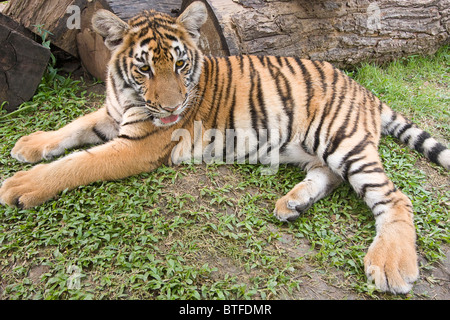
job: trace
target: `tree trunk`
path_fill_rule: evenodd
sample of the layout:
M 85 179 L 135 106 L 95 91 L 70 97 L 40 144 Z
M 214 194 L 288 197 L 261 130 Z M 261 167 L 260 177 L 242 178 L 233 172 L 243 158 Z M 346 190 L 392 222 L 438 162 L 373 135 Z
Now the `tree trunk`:
M 449 43 L 450 27 L 450 9 L 449 0 L 377 0 L 200 0 L 207 4 L 209 18 L 201 32 L 200 47 L 206 54 L 219 56 L 245 54 L 292 56 L 329 61 L 340 67 L 352 67 L 364 61 L 381 63 L 413 54 L 433 53 L 444 44 Z M 98 78 L 104 79 L 109 52 L 104 45 L 101 38 L 92 31 L 90 20 L 95 11 L 101 8 L 110 10 L 126 21 L 143 9 L 154 9 L 173 15 L 181 8 L 181 12 L 192 0 L 10 0 L 4 12 L 31 30 L 37 32 L 35 25 L 43 25 L 43 29 L 54 33 L 50 38 L 53 44 L 75 56 L 79 57 L 88 71 Z M 69 8 L 80 8 L 81 24 L 77 26 L 73 19 L 77 17 L 77 13 Z
M 415 54 L 431 54 L 444 44 L 449 43 L 450 27 L 450 9 L 449 0 L 380 0 L 376 1 L 362 0 L 224 0 L 201 0 L 207 4 L 210 23 L 215 26 L 213 33 L 210 25 L 202 29 L 204 35 L 200 42 L 203 50 L 213 55 L 232 54 L 249 54 L 291 56 L 329 61 L 340 67 L 352 67 L 364 61 L 383 63 L 397 58 Z M 182 9 L 186 8 L 193 0 L 184 0 Z M 215 49 L 216 44 L 221 44 L 220 49 Z
M 0 13 L 0 106 L 6 101 L 7 103 L 2 107 L 8 111 L 13 111 L 22 103 L 29 100 L 34 94 L 40 82 L 50 57 L 50 50 L 44 47 L 33 40 L 31 34 L 24 30 L 8 18 Z
M 84 8 L 86 4 L 86 0 L 10 0 L 3 13 L 7 15 L 30 30 L 39 35 L 38 26 L 45 30 L 50 31 L 49 38 L 53 44 L 64 50 L 74 56 L 78 57 L 77 45 L 75 39 L 79 30 L 72 23 L 68 23 L 68 20 L 71 15 L 71 11 L 67 12 L 70 5 L 75 5 L 80 8 Z

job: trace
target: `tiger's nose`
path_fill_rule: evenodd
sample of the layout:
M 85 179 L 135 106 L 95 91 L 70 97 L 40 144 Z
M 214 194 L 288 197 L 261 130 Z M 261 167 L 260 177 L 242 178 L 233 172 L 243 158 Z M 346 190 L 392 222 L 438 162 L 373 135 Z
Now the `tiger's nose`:
M 163 109 L 169 112 L 173 112 L 177 110 L 181 105 L 178 105 L 174 107 L 162 107 Z

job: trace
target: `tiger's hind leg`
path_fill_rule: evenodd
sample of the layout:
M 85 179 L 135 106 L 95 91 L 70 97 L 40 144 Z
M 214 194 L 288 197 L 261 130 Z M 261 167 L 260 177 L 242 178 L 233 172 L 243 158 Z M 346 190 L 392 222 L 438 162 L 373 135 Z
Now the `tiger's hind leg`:
M 372 211 L 376 220 L 376 235 L 364 259 L 365 271 L 369 280 L 374 281 L 376 287 L 383 291 L 388 291 L 394 293 L 407 293 L 412 287 L 413 282 L 418 278 L 418 262 L 415 245 L 416 234 L 413 219 L 413 213 L 411 201 L 400 191 L 396 189 L 394 185 L 385 174 L 375 144 L 367 140 L 365 144 L 360 144 L 351 151 L 339 149 L 328 158 L 327 162 L 334 165 L 329 165 L 333 170 L 347 179 L 357 193 L 361 195 L 366 203 Z
M 294 221 L 302 213 L 308 209 L 317 201 L 332 192 L 342 181 L 342 179 L 328 168 L 320 165 L 309 169 L 304 180 L 298 184 L 289 192 L 283 197 L 278 200 L 275 206 L 274 215 L 281 221 Z
M 65 150 L 88 144 L 96 144 L 105 142 L 118 135 L 118 126 L 112 118 L 106 113 L 106 107 L 94 112 L 81 117 L 60 129 L 55 131 L 39 131 L 29 135 L 20 138 L 15 145 L 11 152 L 12 157 L 22 162 L 35 163 L 44 159 L 49 160 L 60 155 L 64 154 Z

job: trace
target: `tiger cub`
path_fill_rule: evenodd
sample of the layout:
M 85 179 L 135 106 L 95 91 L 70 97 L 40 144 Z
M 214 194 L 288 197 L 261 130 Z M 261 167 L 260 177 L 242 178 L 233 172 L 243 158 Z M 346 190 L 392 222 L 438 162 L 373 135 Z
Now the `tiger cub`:
M 199 30 L 207 18 L 205 4 L 194 1 L 177 19 L 151 10 L 145 11 L 125 23 L 109 11 L 99 10 L 93 18 L 93 27 L 103 38 L 113 54 L 108 66 L 106 102 L 101 109 L 78 119 L 57 131 L 35 133 L 21 138 L 12 149 L 11 155 L 19 161 L 34 163 L 61 155 L 68 149 L 88 144 L 99 144 L 86 151 L 79 151 L 49 163 L 37 165 L 28 171 L 21 171 L 4 181 L 0 189 L 0 202 L 6 205 L 28 208 L 42 204 L 64 190 L 102 180 L 114 180 L 150 171 L 162 165 L 178 164 L 192 153 L 210 151 L 212 156 L 224 148 L 226 154 L 236 152 L 234 142 L 246 137 L 244 157 L 249 157 L 262 149 L 270 156 L 275 155 L 278 162 L 295 164 L 307 171 L 306 178 L 275 203 L 274 215 L 281 221 L 292 221 L 344 181 L 348 182 L 370 207 L 376 219 L 376 236 L 364 259 L 366 275 L 380 290 L 395 293 L 408 293 L 419 274 L 415 243 L 415 231 L 411 201 L 386 177 L 377 149 L 381 133 L 393 135 L 446 169 L 450 169 L 450 151 L 408 120 L 388 107 L 370 92 L 327 62 L 304 60 L 288 57 L 255 56 L 205 57 L 198 48 Z M 214 139 L 192 139 L 197 133 L 215 129 Z M 189 134 L 173 137 L 180 129 Z

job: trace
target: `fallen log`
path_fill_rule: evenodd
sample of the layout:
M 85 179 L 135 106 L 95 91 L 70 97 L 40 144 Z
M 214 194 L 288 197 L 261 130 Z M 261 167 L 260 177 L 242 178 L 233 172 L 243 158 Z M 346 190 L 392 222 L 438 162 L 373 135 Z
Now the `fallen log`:
M 335 0 L 202 0 L 208 7 L 210 25 L 202 29 L 203 36 L 200 42 L 202 49 L 214 55 L 229 54 L 233 55 L 244 54 L 291 56 L 329 61 L 340 67 L 352 67 L 364 61 L 380 63 L 415 54 L 432 54 L 441 46 L 450 42 L 450 8 L 448 0 L 417 0 L 413 1 L 395 0 L 353 0 L 349 1 Z M 183 0 L 183 10 L 195 0 Z M 221 44 L 220 48 L 214 49 L 216 44 Z
M 364 61 L 380 63 L 415 54 L 432 54 L 441 46 L 450 42 L 450 7 L 447 0 L 418 0 L 412 1 L 394 0 L 232 0 L 202 0 L 208 7 L 208 20 L 201 30 L 200 47 L 206 54 L 218 56 L 248 54 L 291 56 L 329 61 L 339 67 L 350 68 Z M 97 78 L 104 79 L 109 52 L 104 45 L 101 37 L 93 32 L 90 20 L 95 11 L 101 8 L 112 11 L 125 21 L 144 9 L 153 9 L 173 15 L 183 11 L 193 0 L 138 0 L 132 1 L 115 0 L 10 0 L 4 12 L 37 33 L 35 25 L 43 25 L 45 29 L 53 33 L 50 39 L 53 44 L 75 56 L 79 57 L 86 69 Z M 79 8 L 79 22 L 76 8 Z
M 55 45 L 74 56 L 78 57 L 77 45 L 75 39 L 79 30 L 73 25 L 68 25 L 68 19 L 71 15 L 71 12 L 67 10 L 69 6 L 74 5 L 83 9 L 87 1 L 81 0 L 10 0 L 3 11 L 3 13 L 33 32 L 39 35 L 39 28 L 51 32 L 48 39 Z
M 0 13 L 0 104 L 8 111 L 13 111 L 21 104 L 29 100 L 34 94 L 40 82 L 50 57 L 50 50 L 42 46 L 32 39 L 32 35 L 21 29 L 21 27 Z

